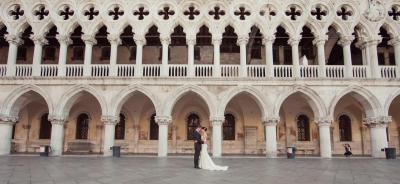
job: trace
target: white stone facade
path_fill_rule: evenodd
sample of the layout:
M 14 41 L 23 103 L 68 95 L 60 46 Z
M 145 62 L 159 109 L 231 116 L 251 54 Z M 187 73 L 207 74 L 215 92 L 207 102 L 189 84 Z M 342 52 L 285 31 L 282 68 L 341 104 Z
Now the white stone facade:
M 16 152 L 35 152 L 38 145 L 50 145 L 55 156 L 70 152 L 73 144 L 88 145 L 86 152 L 100 153 L 109 156 L 111 145 L 121 145 L 124 153 L 157 153 L 161 158 L 171 153 L 193 153 L 193 142 L 187 139 L 187 118 L 192 112 L 199 116 L 201 125 L 210 128 L 210 152 L 216 157 L 226 154 L 265 154 L 269 157 L 276 157 L 278 153 L 285 153 L 286 146 L 296 146 L 300 153 L 330 158 L 334 154 L 343 154 L 343 143 L 351 144 L 354 154 L 384 157 L 383 147 L 400 147 L 400 1 L 357 0 L 276 0 L 177 1 L 109 0 L 87 1 L 69 0 L 2 0 L 0 4 L 0 27 L 7 32 L 4 37 L 8 44 L 0 49 L 0 95 L 0 155 Z M 287 43 L 291 49 L 291 65 L 277 64 L 273 57 L 277 30 L 280 25 L 288 36 Z M 263 42 L 261 58 L 249 64 L 248 46 L 252 39 L 250 34 L 253 25 L 260 30 Z M 42 60 L 43 46 L 48 44 L 47 34 L 54 25 L 57 29 L 56 39 L 58 44 L 55 62 Z M 316 57 L 308 61 L 299 50 L 304 26 L 311 30 Z M 234 28 L 240 52 L 229 54 L 220 51 L 227 25 Z M 77 27 L 81 27 L 82 34 L 80 38 L 85 47 L 83 61 L 75 63 L 71 58 L 72 36 Z M 129 25 L 132 29 L 136 50 L 135 63 L 129 63 L 128 54 L 129 50 L 121 46 L 121 35 Z M 101 50 L 95 47 L 99 38 L 95 36 L 104 25 L 107 29 L 110 55 L 106 64 L 100 61 Z M 207 26 L 212 36 L 211 45 L 201 47 L 201 60 L 194 58 L 197 34 L 203 25 Z M 80 141 L 75 138 L 76 121 L 81 112 L 89 115 L 88 138 Z M 29 26 L 32 30 L 31 39 L 34 45 L 27 49 L 27 62 L 18 61 L 18 48 L 22 43 L 23 34 Z M 236 120 L 234 140 L 223 140 L 222 130 L 226 113 L 233 114 Z M 351 121 L 351 139 L 343 142 L 340 137 L 339 119 L 340 115 L 347 115 Z M 39 139 L 40 119 L 46 112 L 51 123 L 51 140 Z M 327 61 L 332 49 L 331 43 L 342 46 L 343 65 L 328 65 Z M 297 119 L 305 114 L 309 119 L 308 140 L 299 140 Z M 177 46 L 169 48 L 174 30 L 180 24 L 185 34 L 186 46 Z M 158 27 L 160 45 L 146 47 L 146 35 L 152 26 Z M 119 121 L 120 112 L 126 117 L 124 140 L 114 140 L 115 126 Z M 154 113 L 158 127 L 158 140 L 149 140 L 149 120 Z M 355 66 L 351 48 L 355 44 L 360 50 L 360 64 Z M 328 34 L 331 26 L 337 31 L 338 38 L 334 38 Z M 384 38 L 380 34 L 380 28 L 385 29 L 390 38 Z M 388 39 L 387 48 L 377 47 L 384 39 Z M 393 66 L 387 60 L 389 53 L 394 53 Z M 384 64 L 380 64 L 379 52 L 385 55 Z M 156 60 L 156 52 L 161 48 L 160 61 Z M 224 13 L 217 18 L 215 14 L 221 9 Z M 15 123 L 14 140 L 10 137 Z M 191 17 L 189 10 L 198 12 Z M 90 18 L 90 11 L 98 12 Z

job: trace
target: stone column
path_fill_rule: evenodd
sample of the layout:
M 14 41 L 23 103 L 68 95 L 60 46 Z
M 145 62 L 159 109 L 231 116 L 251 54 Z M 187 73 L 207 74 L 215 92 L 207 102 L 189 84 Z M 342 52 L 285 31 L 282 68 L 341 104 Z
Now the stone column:
M 106 156 L 112 156 L 112 152 L 111 147 L 113 147 L 115 142 L 115 127 L 119 120 L 119 117 L 113 116 L 103 116 L 101 119 L 104 124 L 104 136 L 103 155 Z
M 374 78 L 381 78 L 380 70 L 379 66 L 378 57 L 377 45 L 380 43 L 382 38 L 378 38 L 370 40 L 367 43 L 367 49 L 369 49 L 370 64 L 371 70 L 371 77 Z
M 213 41 L 212 39 L 214 50 L 214 63 L 213 76 L 216 77 L 221 77 L 221 73 L 220 58 L 220 46 L 222 42 L 222 36 L 218 37 L 214 37 L 213 35 Z
M 239 72 L 240 70 L 239 77 L 247 77 L 247 65 L 246 61 L 247 57 L 247 52 L 246 54 L 248 39 L 249 39 L 248 36 L 240 36 L 237 41 L 237 43 L 240 47 L 240 67 Z
M 91 69 L 92 55 L 93 45 L 95 45 L 98 43 L 93 35 L 82 35 L 82 39 L 85 43 L 85 48 L 84 63 L 83 72 L 83 76 L 91 76 Z
M 58 76 L 62 76 L 62 77 L 66 76 L 66 66 L 67 58 L 68 44 L 69 46 L 72 42 L 72 40 L 68 37 L 70 36 L 62 35 L 56 35 L 56 39 L 57 38 L 60 45 L 59 57 L 58 66 Z
M 300 72 L 299 55 L 299 43 L 301 38 L 299 37 L 293 37 L 288 40 L 288 44 L 291 45 L 292 53 L 292 57 L 293 73 L 293 77 L 298 78 L 300 77 Z
M 143 64 L 143 47 L 146 43 L 146 39 L 142 36 L 137 36 L 135 33 L 134 38 L 134 40 L 136 44 L 136 64 L 135 73 L 135 77 L 142 77 L 143 75 L 143 67 L 142 62 Z
M 324 34 L 325 35 L 321 35 L 313 40 L 313 44 L 317 46 L 317 52 L 318 58 L 317 56 L 319 68 L 318 73 L 318 78 L 325 78 L 326 76 L 326 66 L 325 49 L 325 44 L 327 39 L 328 41 L 328 36 Z
M 266 157 L 270 158 L 274 158 L 277 157 L 277 135 L 276 128 L 279 121 L 279 118 L 270 118 L 272 119 L 267 119 L 267 120 L 263 122 L 265 129 L 265 135 L 266 153 Z
M 169 52 L 168 54 L 169 49 L 169 45 L 171 41 L 170 37 L 169 36 L 167 37 L 160 37 L 162 45 L 162 58 L 161 71 L 160 75 L 163 77 L 168 77 L 169 75 L 169 68 L 168 64 Z
M 109 75 L 112 76 L 117 76 L 118 74 L 117 62 L 118 54 L 118 47 L 121 43 L 121 38 L 120 40 L 119 35 L 108 35 L 107 38 L 109 41 L 111 45 L 110 58 L 110 66 L 109 71 L 110 71 Z
M 400 37 L 395 37 L 397 38 L 394 38 L 389 41 L 389 45 L 392 45 L 394 49 L 395 60 L 396 68 L 396 78 L 400 78 Z
M 158 157 L 166 157 L 168 154 L 168 125 L 172 122 L 171 117 L 163 116 L 156 116 L 155 119 L 156 122 L 159 126 L 158 149 Z
M 264 41 L 265 48 L 266 60 L 266 75 L 271 78 L 274 77 L 274 66 L 273 49 L 273 44 L 275 40 L 275 36 L 273 35 L 271 36 L 266 36 L 263 41 Z
M 7 42 L 9 43 L 8 57 L 7 60 L 7 70 L 6 75 L 9 76 L 15 76 L 16 72 L 16 66 L 17 56 L 18 46 L 22 44 L 23 42 L 24 41 L 20 39 L 18 35 L 14 35 L 8 34 L 5 37 Z
M 18 118 L 16 117 L 0 117 L 0 155 L 9 155 L 11 151 L 11 143 L 12 137 L 13 125 L 17 122 Z
M 316 122 L 319 128 L 319 135 L 320 141 L 319 139 L 320 147 L 320 156 L 323 158 L 331 158 L 332 156 L 331 143 L 330 134 L 330 130 L 331 122 L 329 119 L 325 118 L 321 118 L 316 121 Z
M 371 153 L 372 157 L 377 158 L 385 158 L 385 152 L 381 151 L 381 149 L 389 147 L 388 146 L 386 130 L 388 123 L 392 121 L 392 118 L 389 116 L 382 116 L 380 117 L 373 117 L 367 118 L 364 120 L 364 124 L 368 127 L 370 128 L 371 149 Z
M 49 44 L 48 43 L 44 36 L 38 35 L 31 35 L 31 39 L 34 43 L 33 64 L 32 62 L 32 76 L 40 76 L 41 74 L 41 67 L 42 55 L 43 45 Z
M 187 36 L 186 40 L 188 47 L 188 77 L 195 77 L 195 73 L 194 56 L 194 47 L 196 43 L 196 37 L 194 36 Z
M 224 121 L 225 118 L 223 116 L 221 117 L 216 117 L 211 119 L 212 131 L 212 145 L 213 157 L 221 157 L 222 155 L 222 125 Z
M 48 120 L 51 121 L 52 126 L 51 131 L 51 138 L 50 142 L 51 152 L 51 156 L 61 156 L 63 152 L 64 136 L 64 127 L 66 120 L 62 118 L 54 118 Z
M 345 67 L 344 72 L 344 77 L 347 78 L 351 78 L 353 77 L 352 70 L 352 65 L 351 48 L 351 44 L 354 39 L 354 36 L 350 35 L 352 36 L 342 36 L 341 38 L 338 42 L 338 44 L 342 46 L 343 50 L 344 64 Z

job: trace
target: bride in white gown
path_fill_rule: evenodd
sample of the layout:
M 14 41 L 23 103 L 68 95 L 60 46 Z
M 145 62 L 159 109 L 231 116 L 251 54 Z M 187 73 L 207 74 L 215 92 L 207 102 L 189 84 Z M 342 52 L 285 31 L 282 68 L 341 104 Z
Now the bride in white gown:
M 207 143 L 206 145 L 207 137 L 207 132 L 206 134 L 207 128 L 203 127 L 202 128 L 200 132 L 201 136 L 201 138 L 204 142 L 204 144 L 202 144 L 200 155 L 199 166 L 201 169 L 210 170 L 226 171 L 228 168 L 228 166 L 220 166 L 215 164 L 209 155 L 207 149 Z

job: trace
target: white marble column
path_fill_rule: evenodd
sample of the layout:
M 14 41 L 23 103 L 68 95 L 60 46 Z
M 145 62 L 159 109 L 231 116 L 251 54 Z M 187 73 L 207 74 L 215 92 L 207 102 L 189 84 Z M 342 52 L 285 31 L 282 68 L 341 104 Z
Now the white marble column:
M 380 68 L 379 67 L 378 54 L 377 47 L 380 42 L 381 42 L 382 38 L 375 38 L 377 39 L 369 40 L 367 44 L 367 49 L 369 49 L 370 64 L 371 70 L 371 77 L 374 78 L 381 78 Z
M 188 77 L 195 77 L 195 72 L 194 55 L 194 47 L 196 43 L 196 36 L 188 36 L 187 35 L 186 42 L 188 46 Z
M 275 36 L 273 35 L 269 36 L 267 36 L 263 39 L 265 47 L 266 61 L 266 73 L 267 77 L 274 77 L 274 66 L 273 49 L 273 44 L 275 40 Z
M 293 77 L 298 78 L 300 77 L 300 71 L 299 54 L 299 44 L 301 37 L 293 37 L 288 40 L 288 44 L 291 45 L 292 55 L 293 74 Z
M 169 75 L 169 68 L 168 64 L 169 56 L 169 47 L 171 40 L 169 36 L 164 36 L 166 37 L 160 37 L 162 45 L 162 59 L 161 70 L 161 74 L 160 72 L 161 77 L 168 77 Z
M 221 157 L 222 155 L 222 125 L 224 121 L 224 117 L 223 116 L 221 117 L 215 117 L 210 120 L 211 121 L 212 129 L 212 145 L 213 157 Z
M 389 41 L 389 45 L 392 45 L 394 50 L 395 59 L 396 69 L 396 78 L 400 78 L 400 37 L 395 37 L 397 38 L 394 38 Z
M 168 125 L 172 122 L 171 117 L 161 116 L 156 116 L 155 119 L 156 123 L 159 125 L 159 129 L 158 146 L 158 157 L 166 157 L 168 154 Z
M 222 36 L 216 37 L 217 36 L 213 36 L 212 42 L 213 44 L 214 52 L 214 56 L 213 61 L 214 59 L 213 77 L 221 77 L 221 73 L 220 56 L 220 46 L 222 42 Z
M 237 41 L 237 43 L 240 47 L 240 67 L 239 72 L 240 70 L 239 77 L 247 77 L 247 45 L 249 38 L 248 36 L 240 36 Z
M 9 43 L 8 57 L 7 60 L 7 69 L 6 76 L 15 76 L 16 68 L 17 55 L 18 47 L 19 45 L 23 44 L 23 40 L 18 37 L 20 36 L 16 35 L 12 35 L 8 34 L 5 37 L 7 42 Z
M 41 74 L 41 65 L 42 57 L 43 45 L 49 44 L 48 43 L 48 42 L 44 36 L 38 35 L 31 35 L 31 39 L 34 43 L 34 49 L 32 67 L 32 76 L 40 76 Z
M 111 147 L 113 147 L 115 142 L 115 127 L 119 120 L 119 117 L 113 116 L 103 116 L 101 119 L 104 124 L 104 136 L 103 155 L 106 156 L 112 156 L 113 151 L 112 153 Z
M 265 134 L 266 153 L 266 157 L 269 158 L 276 158 L 277 156 L 278 151 L 277 150 L 277 134 L 276 130 L 278 122 L 279 122 L 279 118 L 270 118 L 272 119 L 267 119 L 267 120 L 263 122 L 265 130 Z
M 11 151 L 11 143 L 12 137 L 13 125 L 17 122 L 17 118 L 15 117 L 0 117 L 0 155 L 9 155 Z
M 318 73 L 318 78 L 325 78 L 326 76 L 326 66 L 325 49 L 325 44 L 327 39 L 328 41 L 328 36 L 324 34 L 325 35 L 320 35 L 316 38 L 313 40 L 313 44 L 316 45 L 317 49 L 317 56 L 319 68 Z
M 351 48 L 351 43 L 353 42 L 354 38 L 354 36 L 350 35 L 352 36 L 342 36 L 338 42 L 338 44 L 342 46 L 343 50 L 343 56 L 345 69 L 344 70 L 344 77 L 347 78 L 351 78 L 353 77 L 352 70 L 352 65 Z
M 325 118 L 321 118 L 316 120 L 316 122 L 319 128 L 319 136 L 320 150 L 320 154 L 321 158 L 331 158 L 332 156 L 331 143 L 330 134 L 330 130 L 331 122 L 329 119 Z
M 83 72 L 83 76 L 91 76 L 91 70 L 92 56 L 93 46 L 97 44 L 97 42 L 94 36 L 95 35 L 82 35 L 82 39 L 85 43 L 85 48 L 84 61 Z
M 109 41 L 111 45 L 110 58 L 110 66 L 109 71 L 110 71 L 109 75 L 112 76 L 117 76 L 118 74 L 117 62 L 118 56 L 118 47 L 121 43 L 121 38 L 120 40 L 119 35 L 108 35 L 107 38 Z
M 392 118 L 389 116 L 383 116 L 379 117 L 374 117 L 366 118 L 364 121 L 365 125 L 369 127 L 370 129 L 371 149 L 371 156 L 374 158 L 385 158 L 385 152 L 381 150 L 388 147 L 387 137 L 386 130 L 388 123 L 392 121 Z
M 67 58 L 68 44 L 69 46 L 72 42 L 72 40 L 68 37 L 70 36 L 62 35 L 56 35 L 56 37 L 60 45 L 59 57 L 58 62 L 58 76 L 64 77 L 65 75 L 66 77 L 66 66 Z
M 135 72 L 134 76 L 137 77 L 143 77 L 143 47 L 146 43 L 146 38 L 145 40 L 144 36 L 139 36 L 135 34 L 134 36 L 134 40 L 136 45 L 136 65 Z
M 52 125 L 51 132 L 51 137 L 50 144 L 51 150 L 50 155 L 53 156 L 61 156 L 63 152 L 64 136 L 64 127 L 66 120 L 61 118 L 57 118 L 53 119 L 48 119 L 50 120 Z

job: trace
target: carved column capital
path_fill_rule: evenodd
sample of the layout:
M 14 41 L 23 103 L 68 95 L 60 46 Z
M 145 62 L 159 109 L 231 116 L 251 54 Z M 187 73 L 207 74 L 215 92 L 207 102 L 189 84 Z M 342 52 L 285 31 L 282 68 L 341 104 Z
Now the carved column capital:
M 165 37 L 160 37 L 160 42 L 161 40 L 162 45 L 170 45 L 171 41 L 171 40 L 170 36 L 163 36 Z
M 119 35 L 111 35 L 111 34 L 107 36 L 107 38 L 109 41 L 111 45 L 120 45 L 122 43 Z
M 246 45 L 248 43 L 249 39 L 249 37 L 247 36 L 240 36 L 239 38 L 238 36 L 237 43 L 239 46 L 242 45 Z
M 383 128 L 387 127 L 390 122 L 392 121 L 392 117 L 390 116 L 380 116 L 378 117 L 368 117 L 363 120 L 363 124 L 371 128 Z
M 103 116 L 102 115 L 101 120 L 104 124 L 105 125 L 116 125 L 119 121 L 119 117 L 117 116 Z
M 172 122 L 172 118 L 169 116 L 157 116 L 156 115 L 155 120 L 158 125 L 168 125 Z
M 214 116 L 216 117 L 211 117 L 210 120 L 212 126 L 222 126 L 223 122 L 224 124 L 225 118 L 224 116 Z
M 268 118 L 264 121 L 263 122 L 264 126 L 277 126 L 278 122 L 279 124 L 280 118 L 281 117 L 270 117 L 272 118 Z
M 332 120 L 331 118 L 325 117 L 318 117 L 320 118 L 316 118 L 315 123 L 319 126 L 331 126 Z
M 293 47 L 294 46 L 298 46 L 301 39 L 301 36 L 297 36 L 293 37 L 290 37 L 288 41 L 288 44 L 292 46 Z
M 67 35 L 56 35 L 56 39 L 61 43 L 59 44 L 63 43 L 67 45 L 69 45 L 73 43 L 69 36 Z
M 86 43 L 84 44 L 95 45 L 97 44 L 97 42 L 94 35 L 89 35 L 85 34 L 83 35 L 82 35 L 81 39 L 82 37 L 82 40 Z
M 390 40 L 389 40 L 388 44 L 394 46 L 400 45 L 400 36 L 397 36 L 395 37 Z
M 23 44 L 23 40 L 21 39 L 19 35 L 12 34 L 8 34 L 4 36 L 6 37 L 5 38 L 8 43 L 17 45 L 21 45 Z
M 276 38 L 274 35 L 268 35 L 270 36 L 265 36 L 263 39 L 263 44 L 266 45 L 267 43 L 272 44 L 273 44 Z
M 43 36 L 41 35 L 31 35 L 30 38 L 34 43 L 36 45 L 40 45 L 42 46 L 48 44 L 48 40 Z
M 349 35 L 347 36 L 342 36 L 338 42 L 338 44 L 342 46 L 342 47 L 344 46 L 351 45 L 351 44 L 355 38 L 353 35 Z
M 312 43 L 314 44 L 312 45 L 318 45 L 316 46 L 321 45 L 325 45 L 325 43 L 328 39 L 328 35 L 324 34 L 322 35 L 320 35 L 315 38 Z
M 146 44 L 146 40 L 144 36 L 135 34 L 134 36 L 134 40 L 137 46 L 140 46 L 138 45 L 142 46 Z
M 48 119 L 51 123 L 52 124 L 64 125 L 67 121 L 67 119 L 65 117 L 61 116 L 52 115 L 48 117 Z
M 214 38 L 213 36 L 212 40 L 212 44 L 215 46 L 220 46 L 222 42 L 222 38 Z
M 12 116 L 0 115 L 0 124 L 4 124 L 13 125 L 18 121 L 18 117 Z

